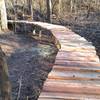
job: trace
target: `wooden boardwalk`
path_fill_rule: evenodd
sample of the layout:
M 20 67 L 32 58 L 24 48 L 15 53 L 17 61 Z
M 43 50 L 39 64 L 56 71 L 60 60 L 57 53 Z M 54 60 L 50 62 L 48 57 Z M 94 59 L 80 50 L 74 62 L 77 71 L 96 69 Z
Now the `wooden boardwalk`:
M 41 24 L 40 22 L 40 25 L 48 29 L 52 30 L 52 32 L 55 36 L 60 42 L 61 44 L 61 48 L 58 54 L 57 55 L 55 64 L 53 68 L 53 69 L 49 75 L 47 80 L 44 85 L 44 87 L 39 99 L 37 100 L 100 100 L 100 64 L 99 59 L 96 54 L 95 49 L 92 45 L 92 44 L 88 42 L 82 37 L 76 34 L 70 30 L 65 28 L 65 27 L 53 25 L 47 24 Z
M 55 64 L 44 85 L 43 91 L 42 92 L 38 100 L 100 100 L 100 64 L 99 59 L 96 54 L 95 48 L 93 47 L 91 43 L 87 42 L 84 38 L 76 34 L 70 30 L 62 26 L 55 25 L 39 22 L 29 22 L 32 24 L 38 25 L 44 28 L 51 30 L 54 36 L 58 39 L 61 44 L 61 48 L 58 53 L 56 59 Z M 23 23 L 25 22 L 23 21 L 22 21 Z M 28 21 L 27 23 L 29 23 Z

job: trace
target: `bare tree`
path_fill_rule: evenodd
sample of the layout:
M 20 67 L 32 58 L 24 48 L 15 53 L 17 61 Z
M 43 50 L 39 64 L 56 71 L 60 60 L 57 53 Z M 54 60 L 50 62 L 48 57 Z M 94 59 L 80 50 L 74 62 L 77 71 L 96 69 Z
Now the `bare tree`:
M 46 0 L 47 6 L 47 18 L 48 22 L 52 22 L 52 17 L 51 19 L 52 13 L 52 4 L 51 0 Z
M 62 10 L 62 0 L 59 0 L 59 16 L 61 14 Z
M 33 20 L 33 11 L 32 2 L 33 4 L 32 0 L 27 0 L 29 11 L 29 15 L 31 15 L 31 19 Z
M 70 0 L 70 10 L 72 13 L 73 9 L 73 4 L 74 6 L 73 1 L 74 0 Z
M 73 12 L 73 11 L 76 12 L 76 8 L 77 0 L 70 0 L 70 11 Z
M 7 16 L 5 4 L 5 0 L 0 0 L 0 9 L 1 21 L 1 27 L 3 30 L 8 29 L 7 24 Z

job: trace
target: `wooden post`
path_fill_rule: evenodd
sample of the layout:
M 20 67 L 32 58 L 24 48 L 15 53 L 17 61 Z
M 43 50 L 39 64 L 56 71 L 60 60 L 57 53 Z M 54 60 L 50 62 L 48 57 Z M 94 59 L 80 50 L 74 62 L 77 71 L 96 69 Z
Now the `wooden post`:
M 1 96 L 0 100 L 1 100 L 2 97 L 2 100 L 11 100 L 11 89 L 10 82 L 8 76 L 8 69 L 6 60 L 5 55 L 2 50 L 0 47 L 0 84 Z

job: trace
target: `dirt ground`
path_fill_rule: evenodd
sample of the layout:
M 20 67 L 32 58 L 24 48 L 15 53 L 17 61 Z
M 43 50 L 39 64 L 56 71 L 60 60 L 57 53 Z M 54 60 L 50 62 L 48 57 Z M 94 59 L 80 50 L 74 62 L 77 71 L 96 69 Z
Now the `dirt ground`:
M 14 34 L 12 31 L 12 34 L 10 33 L 0 35 L 0 44 L 7 57 L 7 61 L 9 70 L 9 77 L 11 82 L 12 88 L 12 93 L 13 99 L 11 100 L 37 100 L 38 97 L 42 89 L 43 84 L 45 81 L 48 75 L 48 74 L 51 70 L 55 61 L 56 53 L 57 55 L 58 49 L 52 44 L 53 45 L 49 44 L 41 43 L 41 41 L 37 41 L 31 38 L 27 35 L 23 34 Z

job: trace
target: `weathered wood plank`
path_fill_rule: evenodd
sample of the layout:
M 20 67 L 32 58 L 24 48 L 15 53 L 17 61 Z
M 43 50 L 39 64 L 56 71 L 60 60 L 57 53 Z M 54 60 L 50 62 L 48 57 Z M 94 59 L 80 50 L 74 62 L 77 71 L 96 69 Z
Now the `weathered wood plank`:
M 41 95 L 39 100 L 99 100 L 100 98 L 100 96 L 98 95 L 89 95 L 83 94 L 79 94 L 71 93 L 73 94 L 69 93 L 62 93 L 48 92 L 43 92 Z
M 89 94 L 93 95 L 91 94 L 96 95 L 100 95 L 100 91 L 99 93 L 100 89 L 100 86 L 91 85 L 93 86 L 89 85 L 85 84 L 87 85 L 84 84 L 78 84 L 80 83 L 76 84 L 74 83 L 70 83 L 56 82 L 47 82 L 44 86 L 44 91 L 47 92 L 55 92 L 55 93 L 57 92 L 60 93 L 58 92 L 63 93 L 74 93 L 85 94 Z
M 100 72 L 100 68 L 98 67 L 87 66 L 87 67 L 83 65 L 84 66 L 80 65 L 82 66 L 62 66 L 56 65 L 58 66 L 55 65 L 53 69 L 53 70 L 60 71 L 73 71 L 86 72 L 95 72 L 99 73 Z M 92 67 L 92 68 L 91 69 L 91 67 Z

